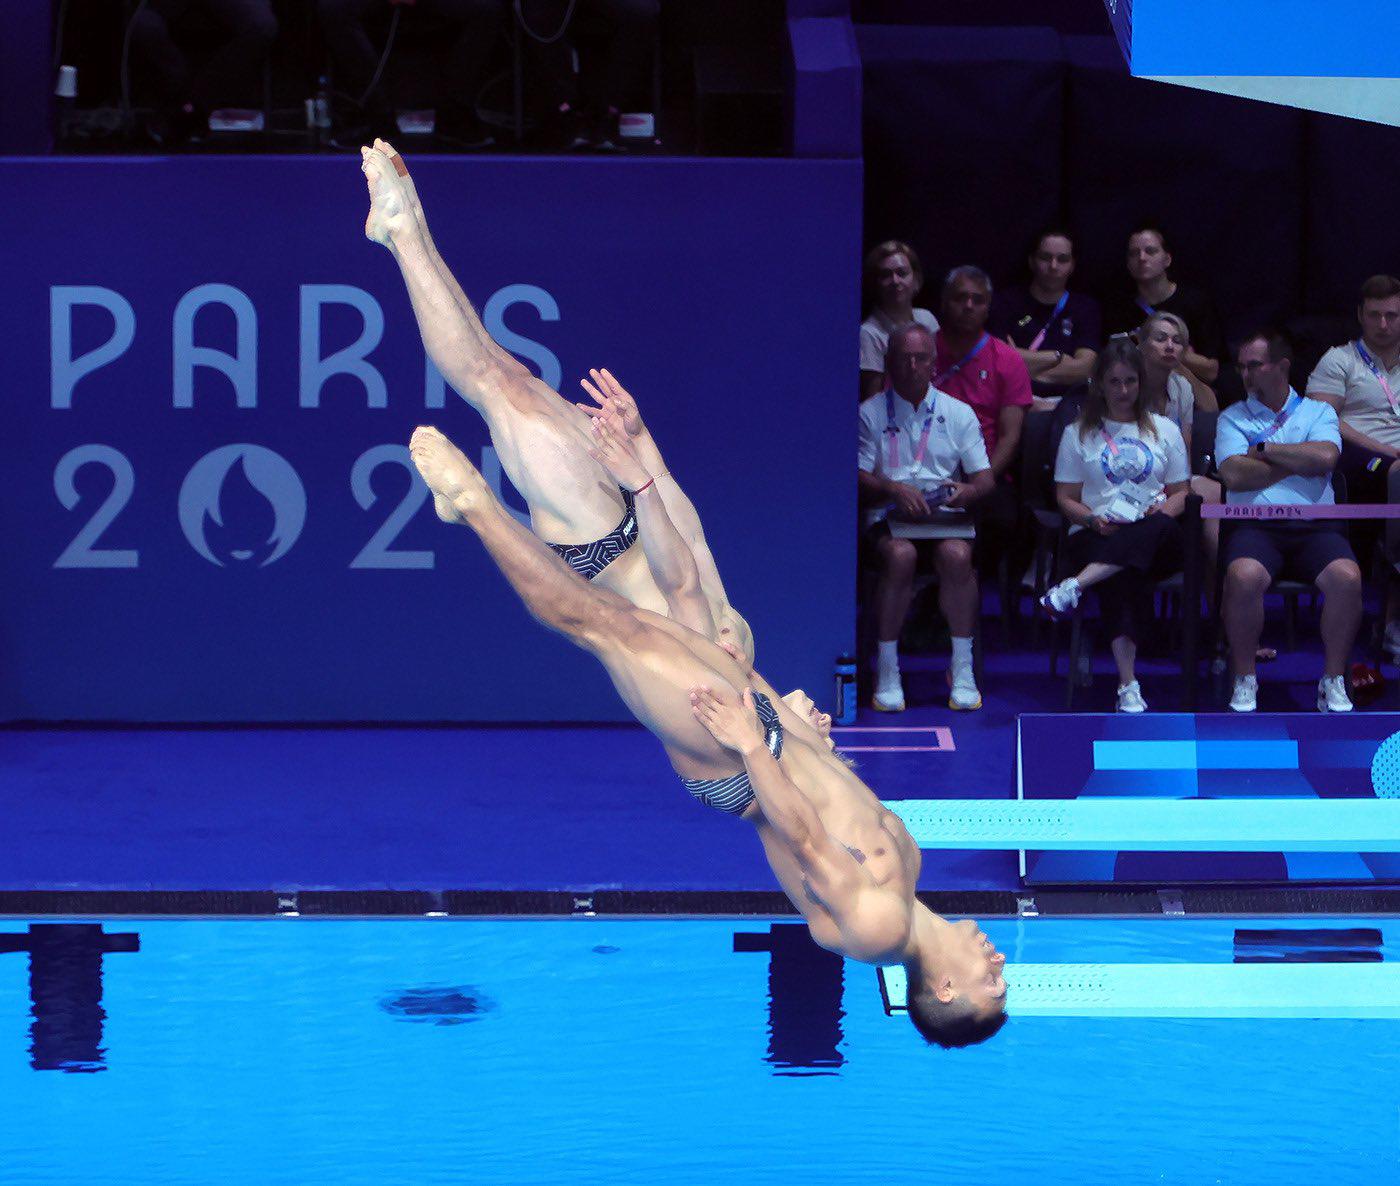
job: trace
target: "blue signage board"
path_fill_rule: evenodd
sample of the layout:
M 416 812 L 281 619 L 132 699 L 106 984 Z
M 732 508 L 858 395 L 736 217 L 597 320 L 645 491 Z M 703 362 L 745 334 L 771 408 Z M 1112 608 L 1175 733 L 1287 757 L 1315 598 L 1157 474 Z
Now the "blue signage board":
M 1400 713 L 1220 714 L 1152 714 L 1136 718 L 1094 714 L 1025 714 L 1018 720 L 1018 791 L 1023 799 L 1048 800 L 1094 797 L 1172 799 L 1311 799 L 1395 798 L 1400 795 Z M 1029 883 L 1245 881 L 1390 881 L 1400 875 L 1400 853 L 1126 852 L 1099 851 L 1026 852 L 1025 876 Z
M 400 274 L 388 252 L 363 238 L 366 192 L 356 158 L 235 158 L 0 161 L 13 226 L 3 301 L 7 340 L 0 573 L 0 719 L 210 721 L 347 720 L 618 720 L 627 715 L 594 661 L 532 621 L 468 531 L 439 524 L 405 448 L 415 424 L 434 423 L 459 442 L 518 511 L 523 505 L 499 474 L 482 420 L 427 364 Z M 417 161 L 414 173 L 438 246 L 499 342 L 571 399 L 588 367 L 608 366 L 636 393 L 673 470 L 697 502 L 734 603 L 753 623 L 761 665 L 776 681 L 828 691 L 832 658 L 853 635 L 854 453 L 860 197 L 859 162 L 455 160 Z
M 1400 32 L 1400 14 L 1390 7 L 1353 0 L 1230 0 L 1104 0 L 1133 75 L 1151 78 L 1277 77 L 1362 79 L 1398 77 L 1400 69 L 1393 47 Z

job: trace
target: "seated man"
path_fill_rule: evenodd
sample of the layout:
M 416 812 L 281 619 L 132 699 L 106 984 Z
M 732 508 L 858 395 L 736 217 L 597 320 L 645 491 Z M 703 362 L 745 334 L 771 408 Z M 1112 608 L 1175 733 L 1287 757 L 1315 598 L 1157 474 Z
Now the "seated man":
M 1362 503 L 1400 502 L 1400 278 L 1377 274 L 1362 285 L 1357 313 L 1362 335 L 1356 340 L 1326 351 L 1307 382 L 1306 395 L 1328 403 L 1338 413 L 1342 447 L 1340 467 L 1346 479 L 1349 500 Z M 1393 576 L 1400 554 L 1400 521 L 1390 520 L 1386 524 L 1385 541 L 1390 576 L 1385 609 L 1384 647 L 1395 658 L 1400 655 L 1400 585 Z
M 892 536 L 886 516 L 919 520 L 936 519 L 944 510 L 961 511 L 992 490 L 992 470 L 973 409 L 931 386 L 935 337 L 922 325 L 910 323 L 891 332 L 886 359 L 891 388 L 861 403 L 858 472 L 868 538 L 878 559 L 879 575 L 874 596 L 879 668 L 873 705 L 879 711 L 902 711 L 905 707 L 897 650 L 899 636 L 911 602 L 919 548 L 912 539 Z M 973 675 L 972 645 L 980 603 L 971 542 L 965 537 L 920 540 L 931 554 L 938 573 L 940 606 L 950 626 L 952 653 L 950 709 L 980 709 L 982 700 Z
M 531 66 L 530 85 L 538 97 L 545 136 L 552 147 L 567 149 L 590 147 L 603 150 L 620 149 L 619 118 L 624 104 L 647 76 L 659 13 L 659 0 L 520 0 L 515 6 L 525 53 Z M 597 44 L 578 55 L 575 33 L 593 34 Z
M 503 507 L 462 453 L 433 428 L 417 429 L 410 451 L 443 520 L 470 526 L 535 618 L 599 658 L 628 708 L 661 740 L 673 767 L 696 797 L 753 823 L 778 881 L 821 947 L 866 963 L 904 965 L 909 979 L 909 1014 L 924 1037 L 946 1046 L 967 1045 L 993 1035 L 1005 1020 L 1004 959 L 970 920 L 953 924 L 927 910 L 915 896 L 921 853 L 903 825 L 787 705 L 753 689 L 742 668 L 727 651 L 671 618 L 649 612 L 580 577 Z M 638 502 L 651 501 L 659 519 L 666 512 L 651 478 L 634 491 Z
M 321 26 L 336 77 L 337 89 L 352 97 L 358 109 L 352 115 L 359 125 L 342 131 L 338 143 L 349 145 L 372 136 L 395 134 L 394 106 L 380 69 L 383 50 L 372 42 L 366 24 L 373 15 L 386 13 L 394 5 L 403 5 L 447 26 L 447 34 L 438 39 L 440 45 L 435 104 L 435 135 L 441 147 L 460 149 L 484 149 L 495 142 L 490 130 L 476 115 L 476 98 L 482 84 L 482 74 L 505 20 L 504 0 L 317 0 Z
M 1270 584 L 1281 576 L 1314 584 L 1325 596 L 1320 628 L 1325 650 L 1324 674 L 1317 687 L 1318 711 L 1351 711 L 1352 705 L 1345 688 L 1345 672 L 1361 616 L 1361 574 L 1345 535 L 1335 523 L 1324 521 L 1231 523 L 1220 546 L 1225 573 L 1222 609 L 1234 679 L 1230 708 L 1238 713 L 1256 710 L 1255 658 L 1264 617 L 1263 597 Z M 1341 443 L 1336 412 L 1324 401 L 1302 399 L 1288 384 L 1292 347 L 1278 331 L 1264 330 L 1247 337 L 1239 347 L 1238 364 L 1248 395 L 1219 414 L 1215 454 L 1228 505 L 1329 505 L 1336 502 L 1330 479 L 1340 455 Z
M 1105 306 L 1104 329 L 1107 334 L 1133 333 L 1146 318 L 1161 312 L 1175 313 L 1187 324 L 1190 342 L 1181 359 L 1183 367 L 1204 384 L 1215 384 L 1221 374 L 1220 360 L 1224 355 L 1224 337 L 1213 299 L 1205 291 L 1172 280 L 1169 273 L 1173 260 L 1163 229 L 1149 222 L 1138 226 L 1128 237 L 1125 267 L 1132 283 Z
M 1035 410 L 1052 410 L 1065 395 L 1082 391 L 1093 372 L 1101 339 L 1101 313 L 1097 302 L 1088 295 L 1067 289 L 1075 268 L 1074 243 L 1068 231 L 1053 226 L 1038 234 L 1027 260 L 1030 279 L 1026 288 L 1002 288 L 993 297 L 989 319 L 989 331 L 997 338 L 1015 347 L 1031 376 Z
M 1023 567 L 1021 502 L 1013 480 L 1025 415 L 1033 401 L 1029 373 L 1016 348 L 990 335 L 986 330 L 993 291 L 991 280 L 982 269 L 964 265 L 950 271 L 944 282 L 932 385 L 969 405 L 977 416 L 992 471 L 993 491 L 978 504 L 978 566 L 984 570 L 995 556 L 1006 555 L 1018 573 Z
M 153 141 L 165 148 L 178 147 L 207 131 L 209 113 L 217 106 L 254 91 L 257 74 L 277 36 L 278 27 L 271 0 L 147 0 L 131 17 L 130 34 L 133 63 L 151 79 L 157 110 L 146 128 Z M 223 42 L 200 71 L 192 72 L 185 53 L 176 39 L 181 24 L 192 15 L 214 22 L 224 34 Z

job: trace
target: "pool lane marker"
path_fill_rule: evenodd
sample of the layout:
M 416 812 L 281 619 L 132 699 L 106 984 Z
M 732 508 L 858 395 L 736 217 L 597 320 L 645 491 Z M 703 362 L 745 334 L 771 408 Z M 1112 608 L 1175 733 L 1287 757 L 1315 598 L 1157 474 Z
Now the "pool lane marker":
M 1253 852 L 1400 852 L 1400 799 L 1148 799 L 1096 797 L 1066 800 L 892 800 L 882 804 L 901 818 L 920 848 L 1002 850 L 1073 850 Z
M 1164 962 L 1120 964 L 1009 964 L 1004 972 L 1008 985 L 1007 1009 L 1017 1016 L 1183 1018 L 1400 1018 L 1400 964 L 1225 964 Z M 903 967 L 878 968 L 886 1013 L 907 1012 L 907 983 Z

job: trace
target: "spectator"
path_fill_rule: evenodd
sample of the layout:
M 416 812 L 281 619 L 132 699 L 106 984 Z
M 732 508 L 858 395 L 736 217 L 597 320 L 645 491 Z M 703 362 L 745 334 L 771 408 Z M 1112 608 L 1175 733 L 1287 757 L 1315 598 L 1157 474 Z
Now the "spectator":
M 1181 433 L 1190 466 L 1196 409 L 1218 412 L 1218 403 L 1213 389 L 1195 377 L 1181 362 L 1190 347 L 1189 329 L 1181 318 L 1171 313 L 1158 313 L 1143 323 L 1136 335 L 1144 360 L 1146 400 L 1149 409 L 1165 416 L 1175 424 Z M 1201 526 L 1207 588 L 1214 590 L 1220 526 L 1220 520 L 1205 519 Z M 1223 492 L 1220 483 L 1210 476 L 1192 474 L 1189 479 L 1191 490 L 1202 497 L 1205 503 L 1220 504 Z M 1260 647 L 1256 656 L 1262 661 L 1272 660 L 1277 655 L 1272 649 Z M 1223 659 L 1217 657 L 1218 671 L 1224 671 Z
M 1197 378 L 1207 384 L 1215 384 L 1220 374 L 1220 360 L 1224 353 L 1223 336 L 1213 302 L 1204 291 L 1173 282 L 1167 273 L 1172 261 L 1164 232 L 1156 226 L 1146 224 L 1133 231 L 1128 240 L 1127 268 L 1134 290 L 1111 304 L 1107 310 L 1106 327 L 1108 334 L 1129 333 L 1138 327 L 1145 316 L 1150 317 L 1159 312 L 1173 312 L 1188 325 L 1191 344 L 1183 355 L 1181 363 Z
M 619 115 L 640 80 L 648 76 L 659 10 L 659 0 L 519 0 L 516 10 L 522 26 L 525 48 L 534 71 L 530 83 L 541 103 L 544 137 L 549 146 L 566 150 L 588 147 L 612 151 L 620 147 Z M 597 52 L 579 57 L 580 71 L 575 76 L 576 34 L 596 35 Z
M 864 287 L 871 312 L 861 325 L 860 336 L 861 399 L 875 395 L 886 388 L 885 357 L 889 336 L 893 328 L 913 322 L 922 325 L 932 333 L 937 333 L 939 323 L 931 311 L 913 304 L 923 287 L 923 273 L 919 259 L 912 247 L 898 240 L 888 240 L 873 248 L 866 256 L 863 268 Z
M 1257 695 L 1255 656 L 1264 616 L 1262 595 L 1280 574 L 1314 584 L 1325 596 L 1320 628 L 1325 651 L 1324 674 L 1318 685 L 1318 711 L 1351 711 L 1344 673 L 1361 616 L 1361 573 L 1344 533 L 1328 521 L 1235 523 L 1222 541 L 1222 561 L 1225 567 L 1223 614 L 1234 678 L 1230 708 L 1238 713 L 1255 711 Z M 1340 458 L 1341 442 L 1336 411 L 1324 400 L 1303 400 L 1289 385 L 1292 346 L 1276 331 L 1264 330 L 1247 337 L 1239 347 L 1238 364 L 1247 392 L 1246 398 L 1220 412 L 1215 453 L 1229 505 L 1331 505 L 1335 500 L 1330 477 Z
M 146 128 L 151 137 L 163 147 L 177 147 L 208 130 L 209 112 L 239 94 L 251 91 L 258 72 L 277 35 L 278 27 L 270 0 L 150 0 L 133 14 L 130 27 L 132 59 L 150 75 L 157 109 Z M 201 71 L 193 72 L 174 35 L 190 17 L 202 17 L 220 29 L 224 40 Z
M 1136 640 L 1151 623 L 1153 584 L 1182 568 L 1182 535 L 1178 520 L 1184 508 L 1189 479 L 1187 451 L 1177 424 L 1147 406 L 1144 355 L 1132 342 L 1118 338 L 1104 348 L 1078 419 L 1066 428 L 1059 445 L 1054 475 L 1059 509 L 1071 525 L 1066 546 L 1068 567 L 1076 574 L 1051 587 L 1040 602 L 1053 616 L 1076 607 L 1085 589 L 1097 588 L 1103 622 L 1111 633 L 1111 648 L 1118 672 L 1117 710 L 1138 714 L 1148 709 L 1135 674 Z
M 1136 338 L 1142 353 L 1145 378 L 1145 401 L 1150 411 L 1166 416 L 1179 430 L 1190 454 L 1192 428 L 1196 406 L 1208 411 L 1219 410 L 1212 388 L 1194 378 L 1184 364 L 1184 357 L 1190 350 L 1189 330 L 1182 318 L 1172 313 L 1159 313 L 1149 317 L 1137 331 Z
M 1054 407 L 1064 395 L 1081 387 L 1093 372 L 1101 337 L 1101 315 L 1097 302 L 1087 295 L 1069 292 L 1067 285 L 1075 269 L 1073 239 L 1064 229 L 1050 228 L 1039 234 L 1027 259 L 1031 281 L 1027 287 L 998 290 L 992 302 L 989 324 L 992 333 L 1017 349 L 1032 379 L 1033 407 L 1044 411 Z
M 1362 285 L 1358 310 L 1361 333 L 1360 339 L 1326 351 L 1307 382 L 1307 395 L 1330 405 L 1338 413 L 1342 445 L 1341 466 L 1351 501 L 1366 503 L 1396 501 L 1390 490 L 1400 482 L 1400 333 L 1400 278 L 1377 274 Z M 1400 596 L 1393 578 L 1388 583 L 1383 644 L 1393 658 L 1400 654 Z M 1386 524 L 1386 552 L 1392 574 L 1400 554 L 1393 526 Z
M 383 50 L 373 45 L 365 25 L 377 13 L 383 14 L 395 5 L 403 5 L 445 24 L 448 30 L 442 41 L 435 106 L 435 135 L 445 147 L 476 149 L 494 144 L 494 138 L 476 114 L 476 98 L 485 64 L 500 32 L 504 17 L 504 0 L 317 0 L 323 34 L 340 92 L 352 95 L 357 105 L 356 125 L 340 132 L 337 142 L 350 147 L 381 137 L 392 140 L 398 136 L 390 93 L 377 74 Z
M 1014 551 L 1020 541 L 1020 502 L 1011 481 L 1025 415 L 1033 400 L 1027 368 L 1014 348 L 985 332 L 992 295 L 991 279 L 980 268 L 965 266 L 951 270 L 942 289 L 942 327 L 935 337 L 937 351 L 932 384 L 970 405 L 976 414 L 986 447 L 995 484 L 992 493 L 978 503 L 979 564 L 986 562 L 993 539 Z M 1025 558 L 1012 555 L 1011 561 Z
M 972 644 L 980 600 L 970 540 L 958 538 L 918 541 L 892 536 L 885 520 L 888 513 L 915 520 L 938 514 L 937 506 L 960 510 L 992 490 L 992 478 L 985 447 L 973 410 L 932 386 L 934 335 L 923 325 L 911 323 L 893 330 L 888 345 L 891 388 L 862 402 L 859 417 L 859 483 L 866 510 L 867 542 L 874 547 L 879 572 L 875 594 L 878 658 L 874 708 L 883 711 L 902 711 L 905 706 L 897 650 L 899 636 L 911 602 L 919 544 L 931 548 L 939 582 L 939 601 L 952 635 L 951 708 L 966 711 L 982 707 L 973 672 Z

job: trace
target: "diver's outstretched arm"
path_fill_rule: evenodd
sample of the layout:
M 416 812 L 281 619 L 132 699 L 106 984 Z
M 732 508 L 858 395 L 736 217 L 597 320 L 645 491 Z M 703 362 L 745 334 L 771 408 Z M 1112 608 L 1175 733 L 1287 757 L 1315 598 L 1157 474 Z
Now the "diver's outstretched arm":
M 715 624 L 701 585 L 695 556 L 675 528 L 654 478 L 648 474 L 626 432 L 617 421 L 598 417 L 592 425 L 595 444 L 589 455 L 604 466 L 619 485 L 634 492 L 639 538 L 653 578 L 666 601 L 670 617 L 712 641 L 715 637 Z

